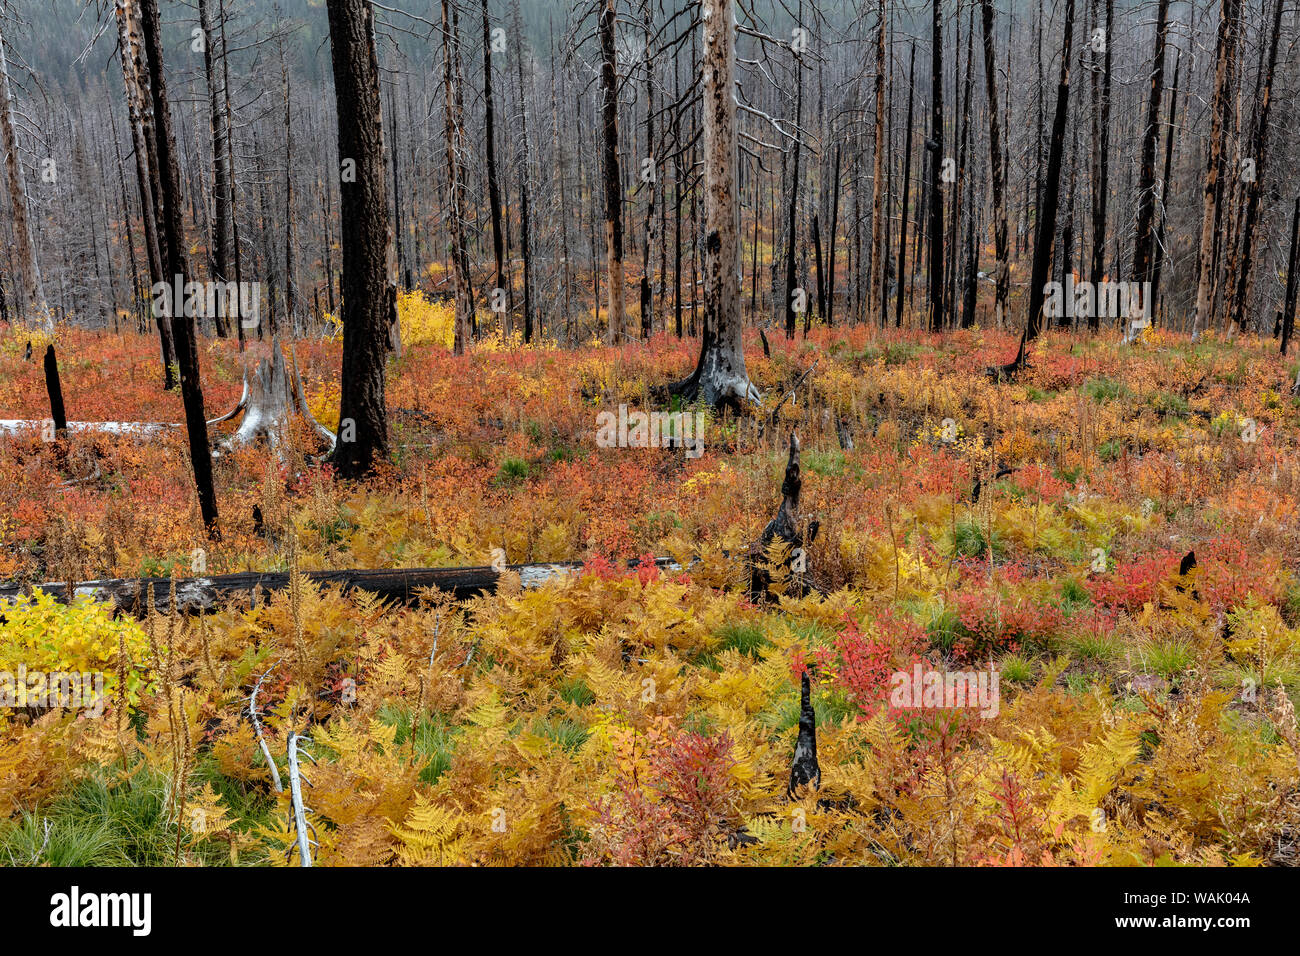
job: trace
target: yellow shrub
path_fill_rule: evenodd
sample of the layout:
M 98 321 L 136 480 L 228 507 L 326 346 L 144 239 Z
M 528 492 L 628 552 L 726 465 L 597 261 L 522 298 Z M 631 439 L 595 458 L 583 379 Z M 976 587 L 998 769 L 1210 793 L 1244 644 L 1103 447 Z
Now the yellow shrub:
M 399 293 L 397 306 L 403 345 L 431 344 L 451 348 L 454 343 L 455 313 L 454 302 L 433 302 L 420 291 Z
M 119 647 L 124 646 L 129 660 L 126 681 L 128 702 L 135 703 L 145 683 L 143 662 L 148 648 L 148 637 L 135 620 L 125 617 L 114 619 L 111 609 L 84 595 L 76 597 L 71 606 L 62 604 L 38 589 L 32 596 L 20 596 L 3 610 L 3 621 L 0 625 L 0 671 L 16 676 L 21 665 L 27 672 L 102 673 L 104 693 L 110 697 L 116 693 L 119 667 Z

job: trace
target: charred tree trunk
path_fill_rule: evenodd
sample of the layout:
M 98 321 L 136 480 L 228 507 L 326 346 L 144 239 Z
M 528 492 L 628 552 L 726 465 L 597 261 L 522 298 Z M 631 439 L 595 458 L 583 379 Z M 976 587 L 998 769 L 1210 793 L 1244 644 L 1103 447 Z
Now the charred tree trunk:
M 223 109 L 223 99 L 215 68 L 214 52 L 217 48 L 217 40 L 211 17 L 210 0 L 199 0 L 198 7 L 200 23 L 204 38 L 204 69 L 208 95 L 213 177 L 213 214 L 210 241 L 210 268 L 215 281 L 225 283 L 233 278 L 230 261 L 232 240 L 231 235 L 230 166 L 228 160 L 229 119 Z M 226 316 L 220 315 L 216 317 L 216 329 L 218 337 L 226 337 L 229 333 Z
M 932 332 L 939 332 L 944 326 L 944 202 L 940 173 L 944 160 L 942 43 L 940 0 L 932 0 L 931 121 L 930 139 L 925 143 L 928 154 L 928 190 L 930 202 L 928 231 L 929 253 L 928 275 L 929 283 L 929 327 Z
M 17 136 L 17 126 L 3 32 L 3 22 L 0 20 L 0 148 L 4 151 L 5 165 L 21 284 L 15 282 L 15 290 L 21 290 L 19 313 L 32 312 L 48 330 L 53 328 L 53 321 L 46 304 L 39 262 L 29 224 L 26 186 L 24 180 Z
M 1240 0 L 1221 0 L 1214 89 L 1211 105 L 1211 132 L 1204 184 L 1198 263 L 1198 275 L 1193 336 L 1209 326 L 1214 291 L 1216 226 L 1220 211 L 1220 172 L 1224 133 L 1223 129 L 1228 113 L 1228 64 L 1234 57 L 1237 35 L 1237 23 L 1240 13 Z
M 54 346 L 50 344 L 47 348 L 44 358 L 44 372 L 46 386 L 51 408 L 51 414 L 56 436 L 60 438 L 65 437 L 67 430 L 67 420 L 58 367 Z
M 1287 279 L 1284 298 L 1280 338 L 1280 352 L 1284 357 L 1287 353 L 1289 342 L 1292 333 L 1297 299 L 1297 290 L 1300 286 L 1300 278 L 1297 274 L 1300 270 L 1300 231 L 1300 194 L 1295 201 L 1292 221 Z
M 142 222 L 151 286 L 170 281 L 163 260 L 157 207 L 156 176 L 157 159 L 149 81 L 140 34 L 139 14 L 131 0 L 116 0 L 115 11 L 119 32 L 119 48 L 136 164 L 137 184 L 140 197 Z M 165 390 L 171 390 L 178 385 L 176 373 L 177 359 L 170 315 L 155 311 L 155 318 L 158 328 Z
M 1106 0 L 1105 11 L 1106 19 L 1103 36 L 1105 43 L 1101 79 L 1099 88 L 1094 61 L 1092 86 L 1094 134 L 1094 172 L 1092 198 L 1092 251 L 1089 275 L 1094 288 L 1102 281 L 1105 270 L 1104 262 L 1107 225 L 1107 208 L 1109 192 L 1109 150 L 1112 68 L 1111 44 L 1114 12 L 1114 0 Z M 1100 316 L 1095 308 L 1088 318 L 1089 330 L 1095 332 L 1100 330 Z M 1097 8 L 1094 0 L 1094 15 Z
M 1252 256 L 1254 235 L 1257 223 L 1262 185 L 1269 143 L 1269 120 L 1274 80 L 1278 54 L 1283 4 L 1282 0 L 1274 0 L 1267 61 L 1260 91 L 1256 99 L 1256 112 L 1252 119 L 1253 124 L 1250 155 L 1255 160 L 1254 176 L 1245 184 L 1246 200 L 1241 236 L 1240 270 L 1237 274 L 1227 321 L 1243 327 L 1252 271 Z
M 883 235 L 886 211 L 884 190 L 885 116 L 886 25 L 887 19 L 885 0 L 879 0 L 876 42 L 875 112 L 874 137 L 872 221 L 870 254 L 871 258 L 870 280 L 868 284 L 866 321 L 870 322 L 878 308 L 882 309 L 881 324 L 884 325 L 882 289 L 885 279 L 884 263 L 888 253 Z M 858 190 L 855 182 L 855 197 Z
M 285 271 L 284 275 L 286 318 L 290 338 L 297 334 L 300 308 L 296 284 L 296 260 L 294 252 L 294 230 L 293 225 L 295 217 L 293 202 L 293 145 L 291 119 L 292 112 L 288 69 L 281 46 L 281 62 L 284 115 L 285 151 L 285 173 L 284 177 L 285 197 Z M 394 150 L 394 164 L 396 164 L 396 150 Z
M 522 24 L 518 19 L 516 7 L 517 51 L 515 57 L 519 87 L 520 123 L 520 144 L 519 171 L 520 193 L 520 247 L 523 271 L 524 343 L 532 343 L 535 323 L 532 283 L 530 185 L 531 175 L 531 146 L 529 138 L 523 50 L 524 44 Z
M 700 357 L 693 375 L 670 389 L 688 400 L 698 397 L 714 407 L 728 405 L 734 408 L 761 401 L 758 391 L 748 378 L 743 349 L 739 283 L 740 259 L 735 78 L 735 0 L 704 0 L 704 124 L 703 129 L 705 224 L 704 251 L 704 324 Z
M 464 149 L 463 119 L 459 106 L 459 95 L 456 83 L 458 72 L 455 62 L 457 51 L 450 14 L 449 0 L 442 0 L 442 21 L 444 129 L 448 199 L 446 216 L 451 237 L 454 281 L 455 318 L 453 354 L 461 355 L 470 343 L 473 305 L 466 249 L 464 204 L 466 191 L 463 163 Z
M 618 87 L 615 0 L 602 0 L 599 15 L 599 31 L 601 50 L 601 103 L 605 221 L 608 311 L 607 342 L 612 345 L 625 341 L 626 330 L 623 256 L 622 181 L 619 154 L 618 111 Z
M 1176 119 L 1181 66 L 1181 50 L 1177 56 L 1166 131 L 1163 172 L 1160 184 L 1160 215 L 1154 252 L 1151 281 L 1151 296 L 1153 309 L 1159 302 L 1159 291 L 1166 240 L 1166 227 Z
M 188 282 L 190 277 L 182 216 L 182 201 L 178 161 L 163 67 L 160 23 L 156 0 L 141 0 L 141 20 L 151 88 L 154 125 L 157 141 L 159 194 L 161 198 L 162 246 L 166 274 L 174 275 L 180 283 Z M 192 463 L 203 523 L 211 538 L 220 538 L 218 516 L 198 359 L 196 328 L 190 321 L 183 319 L 173 326 L 181 389 Z
M 340 183 L 343 274 L 343 348 L 339 434 L 332 461 L 343 477 L 356 478 L 366 475 L 388 455 L 385 397 L 385 368 L 390 314 L 386 279 L 389 239 L 378 65 L 375 50 L 373 13 L 366 0 L 328 0 L 331 52 L 338 111 L 338 155 L 345 168 Z M 352 176 L 345 170 L 349 160 L 355 163 Z
M 492 232 L 492 243 L 495 267 L 494 274 L 494 285 L 503 295 L 507 284 L 503 265 L 502 209 L 496 150 L 495 127 L 495 110 L 492 81 L 491 34 L 489 19 L 488 0 L 482 0 L 481 7 L 482 19 L 485 120 L 485 156 L 490 219 Z
M 1070 68 L 1076 0 L 1067 0 L 1064 25 L 1064 39 L 1056 105 L 1049 148 L 1049 157 L 1043 189 L 1042 206 L 1036 232 L 1026 325 L 1016 357 L 1008 365 L 988 370 L 992 377 L 1000 378 L 1014 373 L 1025 365 L 1027 345 L 1037 338 L 1042 328 L 1042 314 L 1047 282 L 1049 278 L 1056 227 L 1065 127 L 1068 113 Z
M 1165 67 L 1165 53 L 1169 0 L 1159 0 L 1156 24 L 1155 49 L 1142 145 L 1138 194 L 1138 207 L 1132 267 L 1133 279 L 1139 282 L 1151 282 L 1153 267 L 1153 230 L 1155 203 L 1155 159 Z M 1143 303 L 1149 310 L 1153 303 Z
M 900 232 L 897 274 L 897 291 L 895 321 L 895 327 L 902 327 L 904 298 L 907 270 L 906 259 L 908 224 L 908 209 L 911 173 L 911 157 L 913 126 L 915 48 L 915 40 L 911 46 L 909 73 L 909 87 L 906 130 L 903 159 L 903 167 L 904 173 L 902 186 Z

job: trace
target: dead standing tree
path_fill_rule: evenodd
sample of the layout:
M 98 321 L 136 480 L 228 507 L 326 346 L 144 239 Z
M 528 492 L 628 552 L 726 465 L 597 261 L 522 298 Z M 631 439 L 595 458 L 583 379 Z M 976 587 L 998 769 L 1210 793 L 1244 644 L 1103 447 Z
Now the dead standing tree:
M 1198 276 L 1193 333 L 1194 339 L 1202 329 L 1209 328 L 1215 281 L 1215 257 L 1214 252 L 1216 227 L 1220 214 L 1221 192 L 1219 184 L 1225 122 L 1229 111 L 1228 82 L 1228 66 L 1235 53 L 1241 0 L 1221 0 L 1213 99 L 1211 105 L 1211 132 L 1204 183 L 1201 227 L 1198 260 Z
M 39 262 L 29 225 L 27 203 L 28 199 L 17 135 L 16 108 L 11 88 L 8 61 L 5 51 L 4 20 L 0 16 L 0 149 L 3 153 L 12 217 L 21 284 L 15 284 L 26 301 L 19 301 L 19 313 L 29 311 L 40 320 L 46 329 L 53 329 L 52 318 L 46 303 Z
M 161 252 L 166 275 L 176 276 L 179 283 L 189 282 L 188 248 L 183 225 L 179 166 L 163 66 L 161 32 L 157 0 L 141 0 L 140 9 L 145 52 L 151 89 L 153 118 L 157 144 L 158 164 L 154 171 L 162 226 Z M 175 324 L 173 331 L 190 453 L 203 523 L 211 537 L 220 538 L 218 516 L 197 348 L 197 330 L 192 322 L 182 321 Z
M 996 80 L 997 67 L 993 33 L 993 15 L 992 0 L 981 0 L 981 15 L 986 92 L 988 102 L 990 174 L 994 221 L 995 267 L 995 313 L 999 326 L 1005 313 L 1009 284 L 1008 228 L 1003 173 L 1003 152 Z
M 928 229 L 929 251 L 928 275 L 929 283 L 929 327 L 932 332 L 941 331 L 945 323 L 944 302 L 944 244 L 943 240 L 944 202 L 940 171 L 948 161 L 943 152 L 943 101 L 942 34 L 940 0 L 932 0 L 931 123 L 930 137 L 925 144 L 927 154 L 927 189 L 929 196 L 929 218 Z
M 1132 268 L 1133 278 L 1139 282 L 1149 282 L 1152 276 L 1153 266 L 1154 223 L 1156 195 L 1155 164 L 1161 102 L 1165 69 L 1165 53 L 1169 0 L 1159 0 L 1157 15 L 1155 48 L 1151 78 L 1151 90 L 1148 100 L 1142 147 L 1136 229 Z M 1148 311 L 1153 309 L 1154 303 L 1143 302 Z
M 697 398 L 715 407 L 730 406 L 738 411 L 743 405 L 758 404 L 762 398 L 747 373 L 743 349 L 739 278 L 740 271 L 739 212 L 737 192 L 738 152 L 736 114 L 735 46 L 736 28 L 734 0 L 703 0 L 704 42 L 702 72 L 704 80 L 703 101 L 704 215 L 704 323 L 700 357 L 692 376 L 669 387 L 670 391 L 689 401 Z
M 451 239 L 455 281 L 455 316 L 453 353 L 459 355 L 467 348 L 472 334 L 473 314 L 473 300 L 466 248 L 464 206 L 466 189 L 463 159 L 465 152 L 465 136 L 458 81 L 460 74 L 458 59 L 458 43 L 454 34 L 449 0 L 441 0 L 441 34 L 443 58 L 444 131 L 447 165 L 446 171 L 448 194 L 447 220 Z M 340 118 L 340 140 L 343 134 Z M 376 114 L 378 108 L 376 91 Z
M 1046 286 L 1049 279 L 1055 233 L 1066 121 L 1068 113 L 1071 57 L 1076 0 L 1067 0 L 1064 25 L 1064 36 L 1056 105 L 1051 134 L 1048 164 L 1043 190 L 1041 215 L 1037 226 L 1029 293 L 1029 304 L 1025 327 L 1016 356 L 1011 363 L 985 369 L 989 377 L 1000 380 L 1018 372 L 1025 365 L 1027 346 L 1041 333 Z
M 601 50 L 601 113 L 606 252 L 608 309 L 607 342 L 612 345 L 621 344 L 626 334 L 625 300 L 623 262 L 622 184 L 619 156 L 618 112 L 618 84 L 616 38 L 616 15 L 615 0 L 601 0 L 598 25 Z
M 365 0 L 329 0 L 330 42 L 337 103 L 343 269 L 343 346 L 339 438 L 331 459 L 345 478 L 365 477 L 389 453 L 385 400 L 385 373 L 390 312 L 387 271 L 390 236 L 384 163 L 378 63 L 375 49 L 373 11 Z M 443 3 L 445 31 L 447 3 Z M 461 334 L 459 314 L 456 335 Z

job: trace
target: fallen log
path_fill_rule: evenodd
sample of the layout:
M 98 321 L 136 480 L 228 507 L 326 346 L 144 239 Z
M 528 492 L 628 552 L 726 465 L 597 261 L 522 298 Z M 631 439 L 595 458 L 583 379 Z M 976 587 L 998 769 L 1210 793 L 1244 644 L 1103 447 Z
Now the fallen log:
M 475 567 L 315 571 L 304 572 L 304 577 L 320 586 L 338 586 L 343 593 L 358 590 L 373 593 L 383 601 L 408 605 L 417 603 L 421 590 L 435 587 L 461 600 L 495 592 L 502 573 L 490 566 Z M 183 614 L 209 613 L 245 594 L 248 607 L 256 607 L 264 593 L 288 588 L 291 574 L 284 572 L 247 572 L 234 574 L 175 579 L 176 605 Z M 172 578 L 149 578 L 93 580 L 73 583 L 74 596 L 88 595 L 98 602 L 110 603 L 122 611 L 142 617 L 147 606 L 149 590 L 152 586 L 154 609 L 163 614 L 172 612 Z M 574 574 L 582 569 L 582 561 L 509 565 L 506 569 L 519 574 L 523 588 L 537 588 L 555 576 Z M 37 587 L 63 604 L 68 602 L 68 584 L 51 582 L 37 585 L 0 584 L 0 614 L 4 604 Z M 672 558 L 655 558 L 660 570 L 678 570 L 678 566 Z M 636 568 L 639 562 L 630 561 L 627 567 Z
M 65 423 L 67 430 L 72 433 L 100 433 L 126 435 L 147 438 L 162 432 L 182 427 L 177 423 L 125 422 L 84 422 L 74 421 Z M 20 435 L 27 432 L 39 432 L 46 427 L 50 420 L 0 419 L 0 435 Z

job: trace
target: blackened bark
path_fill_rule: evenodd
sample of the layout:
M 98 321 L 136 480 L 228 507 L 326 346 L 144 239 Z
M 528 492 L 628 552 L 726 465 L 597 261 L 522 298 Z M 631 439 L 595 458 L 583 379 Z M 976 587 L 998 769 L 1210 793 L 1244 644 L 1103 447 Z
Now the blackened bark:
M 623 263 L 622 184 L 619 156 L 618 127 L 618 85 L 616 42 L 616 13 L 614 0 L 602 0 L 599 16 L 599 31 L 602 57 L 601 78 L 601 103 L 606 246 L 608 281 L 608 314 L 607 343 L 622 344 L 626 330 Z
M 163 68 L 161 35 L 157 0 L 141 0 L 140 9 L 151 88 L 154 124 L 157 143 L 163 257 L 167 275 L 179 277 L 181 282 L 188 282 L 190 277 L 182 215 L 182 200 L 178 162 Z M 192 463 L 203 523 L 212 539 L 220 538 L 216 500 L 194 324 L 183 317 L 172 326 Z
M 67 429 L 67 419 L 54 346 L 50 344 L 47 348 L 44 358 L 44 371 L 46 386 L 51 408 L 51 415 L 54 425 L 56 436 L 65 437 Z
M 895 321 L 895 327 L 902 327 L 905 278 L 907 273 L 906 258 L 908 223 L 908 209 L 911 173 L 911 156 L 913 129 L 913 112 L 915 88 L 914 78 L 915 58 L 915 40 L 911 46 L 909 73 L 909 86 L 906 133 L 904 146 L 903 163 L 904 172 L 901 199 L 901 213 L 897 276 L 897 291 Z
M 1235 321 L 1239 327 L 1244 325 L 1246 304 L 1252 271 L 1252 247 L 1257 222 L 1262 183 L 1269 142 L 1268 127 L 1272 97 L 1272 90 L 1278 56 L 1283 0 L 1274 0 L 1268 59 L 1262 84 L 1262 90 L 1256 98 L 1257 112 L 1253 119 L 1250 156 L 1255 160 L 1254 177 L 1246 184 L 1247 198 L 1242 228 L 1240 266 L 1231 304 L 1229 321 Z
M 1075 0 L 1067 0 L 1064 28 L 1065 32 L 1057 99 L 1049 149 L 1049 155 L 1035 245 L 1025 337 L 1026 342 L 1032 342 L 1040 333 L 1046 282 L 1049 278 L 1058 207 L 1065 127 L 1068 113 L 1070 68 L 1075 10 Z
M 343 275 L 343 350 L 339 439 L 331 461 L 344 477 L 355 478 L 366 475 L 389 454 L 385 402 L 385 369 L 389 315 L 386 282 L 389 236 L 378 65 L 375 50 L 373 14 L 366 0 L 328 0 L 331 50 L 338 114 L 338 154 L 341 161 L 355 160 L 355 181 L 349 176 L 341 177 L 340 192 Z
M 928 190 L 930 199 L 928 232 L 929 250 L 929 327 L 932 332 L 940 331 L 944 324 L 944 200 L 940 177 L 940 169 L 944 162 L 943 145 L 943 94 L 941 13 L 939 0 L 932 0 L 931 123 L 930 140 L 925 144 L 928 152 Z
M 1297 289 L 1300 285 L 1300 277 L 1296 276 L 1300 268 L 1300 245 L 1297 241 L 1300 236 L 1300 195 L 1298 195 L 1295 202 L 1292 221 L 1288 273 L 1284 299 L 1280 349 L 1281 355 L 1286 356 L 1290 337 L 1292 333 L 1297 297 Z
M 1112 36 L 1114 0 L 1106 0 L 1106 24 L 1104 30 L 1105 47 L 1100 90 L 1098 90 L 1095 72 L 1093 80 L 1093 98 L 1095 130 L 1094 135 L 1096 166 L 1093 185 L 1092 255 L 1091 259 L 1090 280 L 1095 288 L 1103 279 L 1109 185 L 1109 149 L 1112 67 Z M 1100 317 L 1096 309 L 1088 318 L 1089 329 L 1094 332 L 1100 330 Z
M 502 206 L 496 155 L 495 126 L 495 111 L 492 81 L 491 34 L 489 19 L 488 0 L 482 0 L 483 61 L 485 114 L 485 151 L 489 206 L 495 269 L 494 287 L 504 290 L 506 286 L 503 265 Z
M 1153 258 L 1151 294 L 1153 310 L 1159 302 L 1159 289 L 1163 263 L 1166 238 L 1166 228 L 1176 119 L 1181 65 L 1181 50 L 1179 52 L 1176 63 L 1167 123 L 1163 170 L 1160 188 L 1160 216 Z
M 1139 282 L 1150 282 L 1152 275 L 1153 264 L 1152 257 L 1155 200 L 1155 158 L 1165 66 L 1165 54 L 1169 0 L 1158 0 L 1154 58 L 1142 146 L 1138 192 L 1138 207 L 1132 269 L 1133 278 Z

